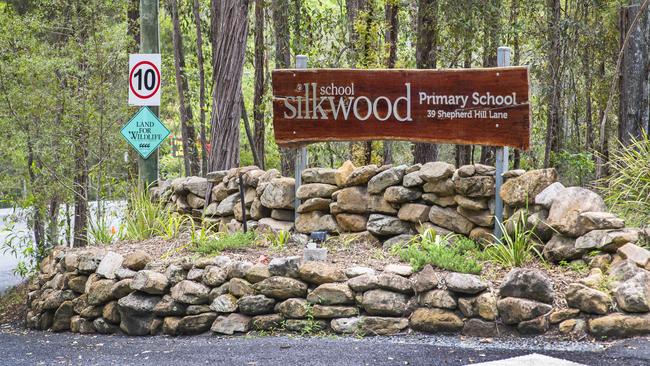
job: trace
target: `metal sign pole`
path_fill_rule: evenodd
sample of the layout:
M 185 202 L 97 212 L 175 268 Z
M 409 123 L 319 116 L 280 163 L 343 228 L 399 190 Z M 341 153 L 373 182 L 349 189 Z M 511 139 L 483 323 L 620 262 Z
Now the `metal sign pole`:
M 308 154 L 306 144 L 298 148 L 295 160 L 295 192 L 297 193 L 298 189 L 301 185 L 301 181 L 302 171 L 307 167 L 308 163 Z M 307 69 L 308 61 L 308 57 L 305 55 L 296 55 L 296 69 Z M 298 215 L 297 209 L 300 204 L 300 200 L 298 199 L 296 194 L 294 201 L 294 222 Z
M 497 239 L 501 239 L 503 234 L 499 223 L 503 224 L 503 214 L 504 206 L 503 201 L 500 196 L 500 190 L 503 183 L 503 174 L 508 171 L 509 167 L 508 157 L 509 158 L 509 147 L 498 147 L 496 150 L 495 169 L 496 167 L 495 178 L 495 218 L 494 235 Z M 506 67 L 510 66 L 511 48 L 502 46 L 497 49 L 497 67 Z
M 140 52 L 158 54 L 160 49 L 159 44 L 159 24 L 158 20 L 159 0 L 140 0 L 140 15 L 141 35 Z M 158 148 L 145 159 L 139 156 L 138 161 L 139 175 L 140 181 L 144 183 L 145 189 L 158 180 Z M 157 116 L 159 115 L 159 106 L 150 106 L 151 111 Z

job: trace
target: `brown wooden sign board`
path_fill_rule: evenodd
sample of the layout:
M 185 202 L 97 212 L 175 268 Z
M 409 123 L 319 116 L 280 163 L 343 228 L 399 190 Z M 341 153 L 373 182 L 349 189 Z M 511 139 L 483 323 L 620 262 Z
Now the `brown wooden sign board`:
M 415 142 L 429 142 L 507 146 L 527 150 L 529 146 L 530 116 L 528 67 L 502 67 L 498 68 L 439 70 L 411 70 L 290 69 L 273 71 L 273 104 L 275 139 L 280 146 L 297 146 L 312 142 L 329 141 L 404 140 Z

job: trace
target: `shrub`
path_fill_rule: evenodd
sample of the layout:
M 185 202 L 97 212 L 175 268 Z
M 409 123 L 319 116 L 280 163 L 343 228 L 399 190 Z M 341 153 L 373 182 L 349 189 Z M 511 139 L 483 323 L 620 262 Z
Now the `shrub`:
M 620 144 L 618 148 L 612 152 L 609 162 L 609 171 L 610 175 L 599 182 L 605 201 L 611 210 L 624 218 L 629 225 L 636 226 L 647 224 L 650 220 L 650 141 L 647 133 L 644 133 L 641 138 L 632 140 L 628 147 Z
M 122 228 L 124 239 L 137 240 L 144 240 L 156 236 L 160 231 L 159 225 L 161 216 L 165 214 L 162 204 L 152 201 L 146 189 L 143 189 L 137 185 L 132 189 L 127 198 L 127 208 Z
M 536 247 L 535 239 L 538 239 L 535 233 L 535 227 L 527 228 L 527 211 L 521 211 L 520 215 L 509 218 L 512 229 L 509 233 L 504 224 L 500 222 L 495 222 L 501 229 L 502 233 L 502 238 L 498 238 L 493 235 L 494 242 L 488 245 L 483 254 L 485 259 L 508 268 L 517 267 L 522 265 L 531 261 L 536 257 L 543 261 L 543 257 Z
M 118 234 L 114 227 L 110 226 L 106 218 L 101 218 L 97 220 L 89 219 L 88 233 L 91 243 L 96 244 L 111 244 Z
M 427 264 L 431 264 L 439 268 L 457 272 L 477 274 L 481 272 L 482 267 L 476 259 L 480 254 L 478 245 L 471 239 L 453 234 L 443 236 L 437 235 L 434 229 L 427 229 L 422 233 L 414 237 L 405 247 L 395 246 L 390 250 L 404 261 L 409 262 L 415 271 L 419 270 Z

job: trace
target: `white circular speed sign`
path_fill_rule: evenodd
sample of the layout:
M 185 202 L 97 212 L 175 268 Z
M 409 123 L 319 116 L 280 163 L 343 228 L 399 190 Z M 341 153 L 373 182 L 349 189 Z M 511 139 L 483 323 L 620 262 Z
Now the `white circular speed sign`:
M 160 60 L 160 54 L 131 54 L 129 58 L 129 105 L 154 106 L 160 105 L 160 87 L 161 83 Z

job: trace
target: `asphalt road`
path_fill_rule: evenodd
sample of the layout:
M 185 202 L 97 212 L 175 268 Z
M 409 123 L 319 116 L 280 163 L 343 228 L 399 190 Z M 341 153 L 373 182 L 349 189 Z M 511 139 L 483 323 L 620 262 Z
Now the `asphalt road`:
M 487 343 L 478 339 L 449 336 L 408 335 L 389 337 L 369 337 L 361 339 L 342 337 L 317 337 L 255 336 L 221 337 L 207 335 L 188 337 L 138 337 L 70 334 L 20 330 L 8 326 L 0 329 L 0 365 L 157 365 L 279 365 L 283 366 L 296 365 L 433 365 L 437 366 L 460 365 L 491 361 L 536 353 L 589 365 L 619 365 L 623 366 L 650 365 L 650 338 L 642 338 L 605 343 L 560 341 L 550 338 L 535 338 L 500 340 Z

